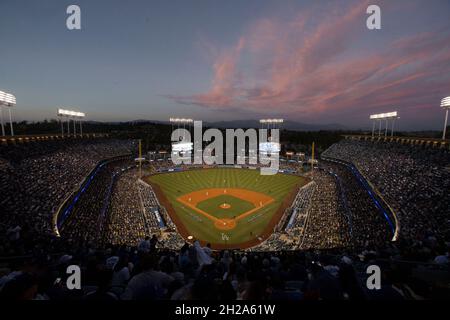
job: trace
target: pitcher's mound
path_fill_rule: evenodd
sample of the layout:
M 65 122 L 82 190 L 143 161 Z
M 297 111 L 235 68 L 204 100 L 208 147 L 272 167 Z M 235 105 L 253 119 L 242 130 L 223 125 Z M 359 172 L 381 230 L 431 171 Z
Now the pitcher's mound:
M 231 208 L 231 205 L 227 203 L 222 203 L 219 207 L 222 209 L 227 209 Z

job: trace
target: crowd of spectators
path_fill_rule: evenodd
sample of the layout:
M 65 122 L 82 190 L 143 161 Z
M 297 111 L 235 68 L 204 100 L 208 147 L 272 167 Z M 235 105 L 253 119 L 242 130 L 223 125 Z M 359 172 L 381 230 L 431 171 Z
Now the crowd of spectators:
M 100 242 L 104 240 L 105 230 L 111 217 L 112 206 L 114 198 L 114 189 L 117 185 L 117 180 L 121 175 L 123 167 L 129 165 L 130 159 L 108 161 L 95 169 L 95 174 L 89 178 L 89 185 L 80 187 L 85 191 L 83 193 L 77 192 L 68 200 L 66 206 L 63 211 L 67 210 L 66 217 L 59 229 L 61 236 L 78 241 L 89 241 Z M 127 194 L 123 194 L 124 198 L 126 199 Z M 131 212 L 134 207 L 130 207 Z
M 164 210 L 160 206 L 151 186 L 139 179 L 139 170 L 131 159 L 118 159 L 109 162 L 102 166 L 84 193 L 80 195 L 69 216 L 60 229 L 61 236 L 72 240 L 106 244 L 123 245 L 134 245 L 146 235 L 154 233 L 173 233 L 177 231 L 166 228 L 166 221 L 169 226 L 173 224 L 166 215 L 164 221 L 160 212 Z M 170 243 L 171 235 L 163 235 L 164 241 Z
M 316 170 L 313 174 L 313 179 L 317 186 L 316 190 L 312 195 L 311 204 L 306 219 L 305 225 L 301 233 L 299 233 L 300 239 L 299 248 L 303 249 L 308 248 L 324 248 L 343 247 L 349 244 L 349 230 L 347 222 L 344 218 L 342 204 L 339 198 L 338 188 L 335 179 L 328 173 L 323 170 Z
M 450 239 L 450 185 L 450 150 L 417 145 L 403 144 L 396 142 L 343 140 L 324 151 L 323 156 L 342 160 L 354 164 L 379 192 L 398 216 L 400 223 L 400 237 L 416 238 L 432 231 L 436 237 Z
M 306 185 L 299 190 L 292 204 L 291 209 L 290 217 L 285 230 L 295 229 L 299 229 L 303 230 L 305 226 L 309 209 L 310 209 L 312 196 L 315 191 L 317 187 L 317 183 L 314 181 L 312 181 Z
M 285 228 L 272 234 L 265 242 L 255 248 L 259 250 L 298 249 L 322 249 L 352 247 L 363 247 L 369 244 L 383 244 L 393 238 L 393 233 L 382 212 L 378 209 L 373 200 L 362 186 L 358 180 L 348 168 L 342 165 L 329 162 L 322 162 L 319 168 L 312 174 L 308 176 L 313 181 L 299 190 L 291 206 L 285 214 L 287 222 Z
M 94 139 L 64 140 L 51 140 L 12 145 L 0 145 L 0 187 L 2 215 L 0 219 L 0 233 L 12 226 L 26 226 L 33 229 L 40 234 L 52 233 L 52 216 L 64 199 L 72 193 L 99 161 L 108 158 L 133 153 L 136 149 L 136 144 L 134 140 L 123 140 L 95 138 Z
M 368 243 L 377 243 L 381 244 L 392 239 L 395 231 L 391 228 L 383 213 L 376 205 L 375 201 L 369 194 L 355 175 L 345 166 L 333 163 L 324 163 L 323 166 L 335 179 L 341 199 L 340 203 L 342 216 L 349 230 L 352 244 L 355 245 L 365 245 Z
M 79 300 L 111 301 L 118 300 L 252 300 L 395 300 L 449 299 L 449 289 L 445 282 L 448 277 L 448 256 L 439 251 L 440 244 L 429 240 L 413 243 L 400 241 L 381 247 L 369 247 L 356 251 L 342 249 L 264 252 L 247 252 L 236 250 L 213 251 L 208 246 L 202 247 L 198 242 L 186 243 L 175 250 L 168 250 L 162 247 L 157 237 L 143 239 L 138 246 L 109 246 L 105 248 L 97 248 L 91 244 L 68 242 L 64 239 L 32 239 L 22 230 L 16 239 L 10 239 L 14 246 L 34 247 L 33 254 L 10 262 L 6 267 L 0 268 L 0 299 Z M 383 270 L 380 290 L 368 290 L 366 268 L 374 263 Z M 65 271 L 69 265 L 77 265 L 81 267 L 82 281 L 80 289 L 69 290 L 66 285 L 68 275 Z M 412 264 L 405 259 L 414 259 Z M 31 246 L 27 241 L 34 241 Z
M 265 251 L 288 250 L 292 250 L 298 248 L 301 239 L 305 230 L 306 223 L 311 204 L 312 196 L 317 187 L 316 182 L 312 181 L 299 189 L 290 207 L 287 208 L 284 213 L 282 218 L 279 223 L 278 228 L 270 235 L 268 239 L 263 242 L 252 249 L 252 251 Z
M 161 232 L 155 209 L 160 213 L 159 218 L 170 227 L 172 223 L 160 206 L 151 187 L 138 180 L 138 171 L 129 159 L 106 162 L 74 206 L 58 238 L 50 233 L 52 213 L 101 160 L 133 152 L 135 145 L 133 141 L 103 140 L 83 141 L 52 141 L 42 145 L 17 146 L 1 149 L 0 170 L 1 206 L 6 209 L 1 218 L 0 265 L 0 299 L 139 300 L 145 299 L 200 300 L 247 300 L 251 299 L 296 300 L 375 300 L 380 299 L 399 300 L 449 298 L 448 277 L 449 267 L 448 219 L 450 206 L 448 191 L 449 184 L 448 151 L 384 143 L 344 141 L 332 146 L 323 155 L 355 164 L 398 213 L 402 227 L 399 241 L 391 242 L 392 232 L 386 220 L 356 176 L 344 165 L 323 161 L 310 177 L 313 181 L 305 189 L 301 189 L 287 213 L 292 219 L 292 227 L 275 233 L 260 245 L 250 250 L 213 251 L 209 246 L 201 247 L 198 242 L 185 243 L 176 231 Z M 382 290 L 369 291 L 365 285 L 366 266 L 377 263 L 383 270 Z M 81 290 L 68 290 L 66 286 L 66 266 L 78 264 L 84 273 Z M 150 166 L 154 172 L 171 168 L 168 161 L 160 161 L 157 168 Z M 11 256 L 5 264 L 1 256 Z
M 151 232 L 152 223 L 145 214 L 139 196 L 139 187 L 137 182 L 138 176 L 138 171 L 135 167 L 121 173 L 117 178 L 113 187 L 110 209 L 107 214 L 108 218 L 107 229 L 105 235 L 107 239 L 106 243 L 110 243 L 119 245 L 128 244 L 136 244 L 141 239 Z
M 137 188 L 138 186 L 138 193 L 143 206 L 143 210 L 149 225 L 149 229 L 156 229 L 165 227 L 165 223 L 162 218 L 159 212 L 160 210 L 160 206 L 158 202 L 157 198 L 151 186 L 144 182 L 139 182 Z

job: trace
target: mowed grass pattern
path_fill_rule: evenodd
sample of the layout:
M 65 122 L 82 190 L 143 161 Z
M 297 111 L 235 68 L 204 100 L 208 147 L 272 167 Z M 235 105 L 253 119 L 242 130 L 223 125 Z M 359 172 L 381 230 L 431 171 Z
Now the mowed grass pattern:
M 280 174 L 265 176 L 261 175 L 259 170 L 246 169 L 218 168 L 166 173 L 150 176 L 146 178 L 150 183 L 158 184 L 172 205 L 179 219 L 191 235 L 198 239 L 211 243 L 240 246 L 238 244 L 257 238 L 267 226 L 272 217 L 283 201 L 296 185 L 305 183 L 304 178 L 292 175 Z M 275 201 L 265 206 L 251 215 L 239 221 L 234 229 L 225 231 L 217 229 L 212 221 L 201 215 L 192 209 L 185 206 L 176 200 L 180 196 L 195 191 L 209 188 L 241 188 L 263 193 L 275 199 Z M 221 219 L 221 210 L 212 210 L 207 212 Z M 233 200 L 234 205 L 240 199 Z
M 231 196 L 225 195 L 220 196 L 205 200 L 197 204 L 197 208 L 212 214 L 216 217 L 221 218 L 232 218 L 243 213 L 252 209 L 255 207 L 252 203 Z M 224 209 L 220 208 L 220 204 L 226 203 L 232 206 L 228 209 Z

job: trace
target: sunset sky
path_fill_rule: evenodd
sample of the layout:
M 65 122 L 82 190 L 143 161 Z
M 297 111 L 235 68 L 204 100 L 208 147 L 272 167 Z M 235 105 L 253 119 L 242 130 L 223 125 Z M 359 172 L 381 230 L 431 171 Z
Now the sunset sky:
M 0 0 L 0 88 L 17 96 L 16 119 L 35 120 L 54 117 L 57 107 L 67 107 L 87 112 L 88 119 L 107 121 L 143 119 L 166 120 L 171 116 L 188 117 L 208 121 L 278 117 L 310 124 L 338 123 L 353 128 L 370 128 L 369 114 L 397 110 L 401 117 L 399 124 L 401 130 L 442 129 L 444 114 L 439 107 L 440 99 L 450 95 L 450 0 L 332 1 L 236 0 L 124 1 Z M 82 31 L 69 31 L 66 27 L 66 7 L 74 3 L 81 7 Z M 371 4 L 380 5 L 382 14 L 382 30 L 366 29 L 366 8 Z

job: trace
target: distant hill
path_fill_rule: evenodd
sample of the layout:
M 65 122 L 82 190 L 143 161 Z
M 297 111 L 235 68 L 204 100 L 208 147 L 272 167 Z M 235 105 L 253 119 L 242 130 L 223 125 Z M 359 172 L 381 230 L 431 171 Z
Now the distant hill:
M 291 121 L 285 121 L 281 126 L 282 129 L 297 131 L 313 131 L 328 130 L 332 131 L 339 130 L 348 130 L 348 128 L 342 125 L 338 124 L 324 124 L 320 125 L 303 123 Z M 231 121 L 209 122 L 205 123 L 204 126 L 222 128 L 258 128 L 261 126 L 258 120 L 238 120 L 236 121 Z
M 346 131 L 351 129 L 340 124 L 333 123 L 327 124 L 309 124 L 292 121 L 284 121 L 280 128 L 295 131 Z M 237 120 L 231 121 L 203 122 L 203 127 L 222 128 L 228 128 L 232 129 L 241 128 L 260 128 L 261 126 L 258 120 Z M 169 122 L 167 121 L 151 120 L 140 119 L 136 120 L 123 122 L 109 122 L 112 124 L 124 123 L 133 124 L 169 124 Z

